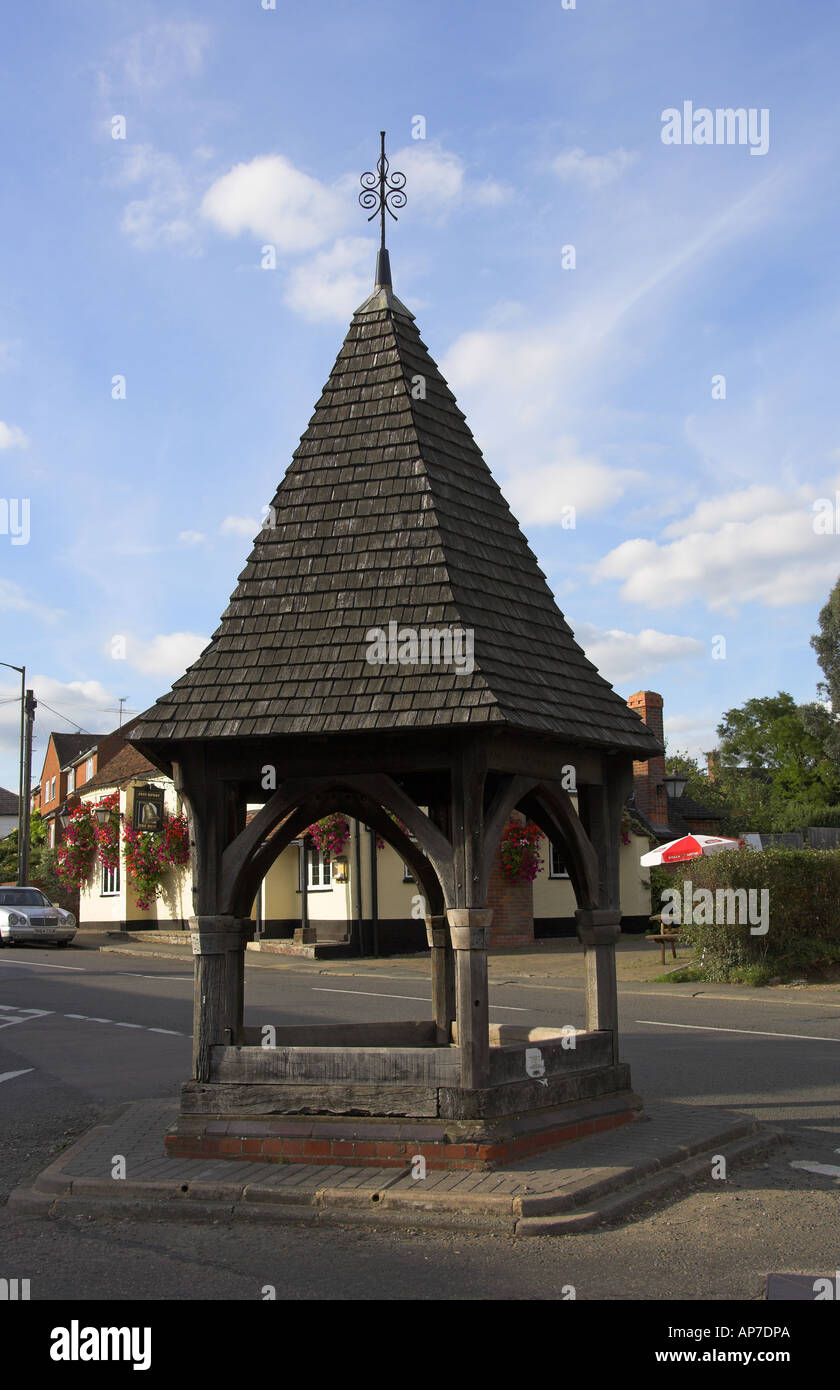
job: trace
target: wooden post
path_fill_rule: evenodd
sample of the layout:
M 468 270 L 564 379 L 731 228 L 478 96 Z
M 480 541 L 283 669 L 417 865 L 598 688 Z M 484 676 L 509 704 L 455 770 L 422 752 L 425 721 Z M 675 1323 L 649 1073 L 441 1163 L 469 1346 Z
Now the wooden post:
M 487 955 L 493 913 L 489 909 L 458 908 L 447 910 L 451 941 L 455 957 L 455 976 L 457 1039 L 461 1062 L 461 1088 L 469 1090 L 481 1089 L 489 1084 L 489 1009 Z
M 614 1061 L 618 1060 L 617 1040 L 618 1028 L 618 1011 L 615 954 L 615 944 L 620 935 L 621 909 L 578 909 L 575 914 L 577 934 L 584 947 L 585 959 L 586 1023 L 587 1031 L 611 1031 L 614 1039 L 613 1051 Z
M 445 917 L 441 915 L 426 917 L 427 940 L 431 950 L 432 980 L 432 1000 L 439 1045 L 446 1046 L 452 1042 L 452 1024 L 456 1017 L 455 964 Z
M 191 919 L 191 939 L 195 963 L 193 1046 L 193 1074 L 196 1081 L 208 1081 L 210 1074 L 210 1049 L 215 1045 L 232 1045 L 241 1038 L 244 982 L 244 950 L 247 936 L 238 918 L 223 916 L 203 916 Z
M 615 944 L 620 935 L 620 832 L 622 808 L 632 785 L 632 767 L 629 761 L 604 758 L 603 783 L 579 786 L 579 809 L 584 828 L 599 858 L 599 909 L 578 909 L 575 913 L 577 932 L 585 951 L 587 1031 L 610 1031 L 613 1036 L 613 1061 L 618 1062 L 618 1009 L 615 952 Z
M 487 960 L 492 914 L 482 903 L 482 873 L 484 862 L 484 793 L 487 767 L 485 750 L 476 743 L 466 743 L 453 761 L 451 775 L 450 829 L 453 852 L 455 906 L 447 909 L 451 943 L 455 956 L 455 987 L 457 1038 L 461 1062 L 461 1087 L 470 1091 L 489 1085 L 489 1007 Z

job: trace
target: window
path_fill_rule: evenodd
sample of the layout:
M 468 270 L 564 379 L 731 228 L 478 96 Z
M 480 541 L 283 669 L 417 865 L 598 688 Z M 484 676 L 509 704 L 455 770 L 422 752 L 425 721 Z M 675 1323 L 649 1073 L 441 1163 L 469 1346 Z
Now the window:
M 307 856 L 307 866 L 308 870 L 307 885 L 310 890 L 326 889 L 331 887 L 331 863 L 315 850 L 311 849 Z
M 51 801 L 55 799 L 56 789 L 56 779 L 54 776 L 48 784 L 48 800 Z
M 93 755 L 86 760 L 85 767 L 85 781 L 87 781 L 94 776 L 94 764 L 95 760 Z
M 49 821 L 49 838 L 48 842 L 50 848 L 55 848 L 55 832 L 56 828 L 54 819 Z
M 118 862 L 112 869 L 103 865 L 102 874 L 102 895 L 107 896 L 111 896 L 119 894 L 120 890 L 120 867 Z
M 550 844 L 549 873 L 549 878 L 570 878 L 564 862 L 562 856 L 554 844 Z
M 68 773 L 67 778 L 67 794 L 69 795 L 75 791 L 76 768 L 71 768 Z

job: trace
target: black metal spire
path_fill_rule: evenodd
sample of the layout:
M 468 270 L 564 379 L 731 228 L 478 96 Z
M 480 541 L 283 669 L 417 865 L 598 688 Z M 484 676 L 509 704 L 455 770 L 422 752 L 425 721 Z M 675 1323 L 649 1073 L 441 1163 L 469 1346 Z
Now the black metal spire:
M 404 173 L 397 171 L 391 172 L 385 152 L 385 132 L 381 130 L 381 151 L 375 172 L 369 171 L 361 176 L 362 191 L 359 195 L 359 202 L 364 209 L 373 209 L 367 221 L 372 221 L 378 212 L 380 219 L 381 241 L 377 259 L 376 287 L 391 287 L 390 261 L 385 242 L 385 215 L 386 211 L 397 221 L 393 207 L 402 208 L 406 204 L 407 196 L 403 190 L 406 181 Z

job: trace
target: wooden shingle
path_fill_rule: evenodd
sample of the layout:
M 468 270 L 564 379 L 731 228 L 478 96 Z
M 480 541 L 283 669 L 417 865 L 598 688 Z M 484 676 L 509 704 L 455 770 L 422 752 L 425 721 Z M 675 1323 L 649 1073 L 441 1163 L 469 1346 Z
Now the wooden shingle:
M 142 743 L 209 736 L 310 734 L 493 724 L 648 756 L 660 748 L 650 731 L 589 662 L 559 610 L 543 574 L 408 311 L 389 288 L 377 288 L 356 312 L 328 382 L 271 505 L 270 524 L 260 532 L 211 643 L 173 688 L 136 721 L 132 737 Z M 366 658 L 369 631 L 407 628 L 468 629 L 474 634 L 474 667 L 371 664 Z

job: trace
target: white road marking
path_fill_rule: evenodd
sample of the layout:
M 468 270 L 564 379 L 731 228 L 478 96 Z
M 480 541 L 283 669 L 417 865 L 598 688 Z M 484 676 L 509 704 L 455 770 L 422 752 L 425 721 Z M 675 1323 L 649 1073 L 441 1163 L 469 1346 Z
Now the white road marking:
M 14 961 L 4 957 L 0 959 L 0 966 L 7 966 L 49 968 L 76 972 L 87 973 L 83 967 L 73 967 L 44 962 L 38 961 Z
M 694 1030 L 699 1031 L 717 1031 L 749 1035 L 781 1038 L 840 1043 L 840 1038 L 809 1035 L 792 1034 L 766 1031 L 719 1027 L 708 1025 L 693 1025 L 674 1023 L 652 1020 L 634 1020 L 637 1024 Z
M 0 1083 L 13 1079 L 18 1076 L 26 1074 L 34 1070 L 32 1067 L 25 1069 L 0 1073 Z
M 391 998 L 419 1002 L 432 1003 L 428 997 L 416 996 L 405 996 L 380 992 L 337 989 L 322 987 L 313 987 L 313 992 L 326 992 L 359 995 L 380 998 Z M 509 1011 L 528 1012 L 527 1009 L 516 1006 L 503 1006 L 490 1004 L 489 1008 Z
M 136 1029 L 175 1036 L 189 1036 L 175 1030 L 171 1030 L 132 1023 L 76 1014 L 63 1014 L 65 1018 L 80 1021 L 89 1021 L 127 1028 Z
M 142 978 L 148 980 L 175 980 L 188 983 L 193 985 L 193 975 L 181 975 L 176 976 L 168 975 L 147 975 L 136 972 L 113 972 L 118 975 L 131 977 Z
M 0 1008 L 0 1029 L 49 1015 L 52 1011 L 23 1008 L 3 1004 Z
M 804 1161 L 792 1161 L 789 1166 L 793 1168 L 836 1178 L 840 1178 L 840 1167 L 832 1165 L 827 1165 L 816 1162 Z

